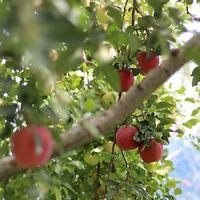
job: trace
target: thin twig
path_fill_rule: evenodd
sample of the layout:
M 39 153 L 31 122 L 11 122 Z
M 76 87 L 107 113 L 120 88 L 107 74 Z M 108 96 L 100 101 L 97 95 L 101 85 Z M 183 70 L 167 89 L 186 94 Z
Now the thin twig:
M 126 159 L 123 151 L 121 149 L 121 153 L 125 162 L 125 167 L 128 168 L 128 163 Z M 129 175 L 127 173 L 126 180 L 127 182 Z
M 125 157 L 123 150 L 121 150 L 122 155 L 125 162 L 125 165 L 127 169 L 128 167 L 128 163 Z
M 138 115 L 131 115 L 133 114 L 129 115 L 136 118 L 140 117 L 143 117 L 144 115 L 144 113 L 141 113 L 143 114 L 136 116 Z
M 122 18 L 121 30 L 123 31 L 123 24 L 126 11 L 126 7 L 128 2 L 128 0 L 126 0 L 124 8 L 124 10 Z
M 142 13 L 141 13 L 137 7 L 135 7 L 135 9 L 137 12 L 138 13 L 143 17 L 144 17 Z
M 136 25 L 135 24 L 135 17 L 136 3 L 137 3 L 136 0 L 133 0 L 133 4 L 132 17 L 132 26 Z
M 97 190 L 99 186 L 99 182 L 100 172 L 100 163 L 99 161 L 97 168 L 97 172 L 96 183 L 95 194 L 94 199 L 97 200 L 99 199 L 97 194 Z
M 188 14 L 195 19 L 195 20 L 200 21 L 200 18 L 198 18 L 193 15 L 189 12 L 189 8 L 187 4 L 186 6 L 186 10 L 187 14 Z
M 139 187 L 147 194 L 147 196 L 153 200 L 155 200 L 143 187 Z

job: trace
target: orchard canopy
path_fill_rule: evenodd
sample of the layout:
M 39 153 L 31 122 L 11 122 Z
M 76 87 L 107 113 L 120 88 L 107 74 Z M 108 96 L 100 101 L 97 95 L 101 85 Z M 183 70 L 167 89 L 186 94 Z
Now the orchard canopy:
M 1 139 L 0 148 L 0 199 L 30 200 L 34 199 L 49 200 L 73 199 L 82 200 L 101 199 L 132 200 L 166 199 L 174 200 L 183 192 L 176 184 L 181 182 L 170 177 L 169 173 L 174 170 L 172 161 L 167 158 L 168 152 L 165 147 L 170 144 L 171 136 L 179 138 L 185 137 L 185 129 L 191 129 L 199 122 L 200 70 L 200 33 L 196 32 L 185 42 L 178 39 L 182 33 L 188 33 L 187 24 L 200 21 L 190 10 L 191 6 L 200 2 L 191 0 L 99 0 L 0 0 L 0 7 L 0 114 L 0 135 Z M 12 137 L 15 131 L 26 126 L 40 126 L 50 129 L 53 139 L 53 152 L 48 162 L 35 168 L 25 168 L 17 164 L 13 151 Z M 138 133 L 134 135 L 133 139 L 139 142 L 145 142 L 148 147 L 148 139 L 153 138 L 164 147 L 161 160 L 148 164 L 143 161 L 138 150 L 122 151 L 116 143 L 115 134 L 119 128 L 131 126 L 138 128 Z M 152 57 L 151 52 L 156 52 L 160 59 L 159 66 L 151 70 L 146 75 L 140 75 L 143 67 L 138 67 L 137 54 L 143 51 L 147 52 L 148 59 Z M 134 77 L 134 85 L 126 92 L 119 92 L 122 83 L 117 70 L 130 70 Z M 184 71 L 184 80 L 175 80 L 184 84 L 174 92 L 167 80 L 182 67 Z M 177 119 L 183 116 L 180 105 L 183 100 L 196 105 L 195 109 L 188 114 L 188 121 L 176 123 Z M 185 86 L 183 81 L 189 81 L 189 85 L 195 88 L 194 98 L 184 96 Z M 189 135 L 194 146 L 199 149 L 199 135 Z M 41 147 L 40 141 L 36 142 L 36 150 Z M 191 69 L 189 64 L 193 62 L 195 66 Z M 21 138 L 22 145 L 27 142 Z

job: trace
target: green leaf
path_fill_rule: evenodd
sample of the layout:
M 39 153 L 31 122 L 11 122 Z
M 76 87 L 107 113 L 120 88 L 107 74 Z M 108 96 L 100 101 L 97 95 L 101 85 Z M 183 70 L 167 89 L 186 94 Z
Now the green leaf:
M 87 112 L 90 112 L 94 110 L 92 109 L 94 109 L 96 105 L 92 99 L 88 99 L 85 103 L 85 105 Z
M 66 182 L 62 183 L 62 185 L 63 185 L 67 188 L 72 188 L 70 184 Z
M 62 188 L 65 193 L 66 197 L 68 196 L 68 192 L 67 188 L 63 187 Z
M 186 89 L 183 85 L 178 91 L 178 94 L 184 94 L 184 93 Z
M 195 99 L 191 97 L 190 98 L 188 97 L 184 100 L 187 101 L 188 101 L 192 103 L 195 103 Z
M 198 107 L 198 108 L 193 110 L 191 116 L 195 116 L 199 113 L 200 109 L 200 107 Z
M 106 77 L 107 82 L 108 81 L 111 86 L 112 87 L 117 91 L 121 90 L 120 89 L 120 84 L 121 86 L 119 74 L 115 71 L 114 67 L 110 64 L 111 65 L 105 65 L 100 68 L 103 73 Z
M 56 187 L 54 187 L 54 193 L 56 197 L 56 200 L 61 200 L 62 196 L 60 190 Z
M 175 189 L 174 192 L 175 195 L 181 195 L 182 193 L 182 189 L 178 187 L 178 188 Z
M 193 0 L 185 0 L 185 3 L 188 5 L 192 5 L 193 4 Z
M 176 183 L 174 182 L 169 181 L 169 183 L 168 181 L 165 185 L 165 187 L 169 187 L 173 188 L 176 187 Z
M 193 76 L 192 81 L 192 86 L 196 86 L 200 80 L 200 66 L 199 66 L 195 68 L 192 73 L 191 76 Z
M 66 156 L 64 157 L 69 157 L 77 155 L 77 154 L 76 150 L 72 150 L 70 151 L 69 151 L 62 155 Z
M 133 177 L 137 175 L 137 172 L 133 169 L 127 168 L 129 169 L 127 169 L 131 176 Z
M 165 110 L 160 110 L 156 111 L 159 113 L 172 115 L 171 114 L 173 113 L 167 109 L 163 109 Z
M 130 187 L 137 193 L 137 195 L 144 197 L 147 197 L 147 195 L 145 191 L 138 186 L 134 186 Z
M 198 64 L 196 65 L 200 65 L 200 60 L 198 52 L 198 47 L 194 46 L 192 46 L 188 48 L 185 53 L 185 58 L 189 60 L 193 60 Z
M 141 46 L 141 42 L 138 36 L 133 34 L 127 36 L 128 42 L 127 40 L 128 44 L 129 46 L 130 44 L 130 49 L 134 52 L 136 52 Z
M 111 190 L 107 192 L 105 196 L 107 197 L 105 198 L 111 198 L 118 192 L 115 190 Z
M 162 160 L 162 163 L 164 163 L 168 166 L 172 167 L 173 166 L 173 162 L 169 160 Z
M 160 124 L 158 125 L 166 125 L 171 124 L 175 124 L 175 121 L 173 119 L 169 118 L 165 117 L 167 118 L 160 118 L 159 121 L 160 119 Z
M 198 120 L 194 118 L 195 119 L 191 119 L 187 122 L 182 124 L 183 125 L 190 129 L 200 121 Z
M 106 152 L 101 152 L 100 156 L 101 158 L 101 160 L 102 158 L 104 162 L 109 163 L 110 163 L 111 155 Z
M 162 139 L 163 135 L 162 132 L 156 132 L 156 135 L 155 133 L 154 137 L 156 140 L 158 142 L 163 145 L 168 145 L 169 143 L 169 141 L 168 140 Z
M 71 186 L 68 182 L 62 182 L 62 186 L 63 185 L 67 188 L 71 190 L 74 194 L 78 194 Z
M 61 167 L 59 163 L 57 161 L 55 168 L 55 172 L 58 174 L 62 173 L 61 172 Z
M 153 103 L 158 99 L 158 95 L 151 95 L 148 99 L 148 103 Z
M 173 41 L 171 42 L 176 42 L 176 39 L 171 35 L 167 35 L 165 38 L 168 40 Z
M 142 69 L 142 67 L 137 67 L 139 68 L 131 68 L 131 70 L 134 76 L 137 76 L 139 73 L 140 75 L 140 73 Z
M 156 141 L 163 145 L 169 145 L 169 141 L 168 140 L 164 140 L 164 139 L 159 138 L 157 139 L 156 140 Z
M 170 108 L 175 106 L 171 104 L 166 102 L 159 102 L 156 107 L 157 109 Z
M 140 121 L 139 124 L 136 124 L 137 127 L 141 127 L 138 129 L 144 134 L 148 129 L 150 125 L 148 121 L 146 120 L 142 121 Z
M 72 165 L 73 165 L 79 168 L 80 169 L 85 169 L 85 168 L 82 162 L 77 160 L 75 160 L 77 161 L 73 160 L 68 163 Z
M 138 24 L 141 28 L 150 27 L 151 27 L 155 24 L 156 24 L 154 17 L 150 16 L 146 16 L 144 17 L 139 17 L 138 20 Z
M 149 139 L 153 137 L 151 136 L 153 136 L 157 133 L 155 131 L 151 131 L 147 130 L 145 133 L 145 134 L 144 138 L 148 138 Z
M 108 9 L 108 16 L 112 17 L 115 21 L 115 22 L 119 29 L 121 29 L 122 20 L 121 13 L 119 10 L 115 9 L 110 6 L 106 9 Z
M 119 187 L 120 184 L 118 182 L 111 180 L 104 183 L 109 186 L 114 186 Z
M 176 136 L 181 138 L 183 136 L 184 132 L 179 129 L 178 129 L 173 132 L 177 132 L 179 134 Z

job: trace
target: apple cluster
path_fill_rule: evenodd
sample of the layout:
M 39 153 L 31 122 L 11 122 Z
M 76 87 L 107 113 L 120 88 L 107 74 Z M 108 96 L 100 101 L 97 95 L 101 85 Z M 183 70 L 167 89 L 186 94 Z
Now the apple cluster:
M 146 146 L 144 142 L 145 141 L 138 142 L 133 139 L 134 135 L 139 132 L 137 128 L 132 126 L 127 126 L 129 127 L 123 127 L 119 129 L 118 130 L 116 133 L 116 142 L 120 149 L 124 151 L 126 151 L 138 148 L 139 150 L 140 155 L 142 159 L 145 163 L 150 163 L 155 162 L 161 160 L 163 152 L 163 145 L 159 143 L 153 138 L 152 138 L 148 140 L 149 146 Z
M 53 148 L 53 140 L 51 132 L 45 127 L 43 126 L 32 126 L 34 125 L 30 126 L 24 127 L 14 133 L 12 139 L 12 151 L 15 157 L 15 159 L 18 165 L 25 168 L 33 168 L 38 166 L 39 165 L 45 165 L 50 159 L 52 154 Z
M 144 51 L 137 54 L 136 59 L 138 61 L 138 65 L 135 67 L 142 67 L 142 69 L 140 73 L 144 76 L 151 70 L 155 68 L 159 65 L 159 57 L 156 53 L 155 51 L 149 51 L 151 52 Z M 120 80 L 121 85 L 120 86 L 120 90 L 117 92 L 127 92 L 129 89 L 134 83 L 134 77 L 132 72 L 128 70 L 124 69 L 126 70 L 117 70 L 118 74 L 119 74 Z

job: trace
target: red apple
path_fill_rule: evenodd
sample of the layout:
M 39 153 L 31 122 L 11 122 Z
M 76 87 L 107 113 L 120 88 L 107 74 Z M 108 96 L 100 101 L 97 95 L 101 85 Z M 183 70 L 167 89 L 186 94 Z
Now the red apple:
M 142 159 L 145 163 L 149 163 L 154 162 L 161 160 L 163 152 L 163 145 L 159 143 L 153 138 L 149 139 L 149 141 L 150 147 L 146 146 L 144 150 L 142 152 L 144 142 L 142 141 L 139 145 L 139 152 Z
M 118 74 L 119 74 L 121 83 L 121 87 L 119 92 L 124 92 L 128 91 L 128 90 L 134 83 L 134 77 L 131 71 L 127 70 L 117 70 Z
M 142 76 L 143 75 L 146 75 L 149 71 L 155 68 L 159 65 L 159 56 L 155 53 L 157 52 L 151 51 L 152 56 L 151 54 L 150 56 L 151 56 L 150 58 L 148 57 L 149 55 L 147 51 L 143 51 L 143 52 L 138 53 L 136 57 L 136 60 L 140 63 L 136 66 L 139 67 L 143 67 L 141 71 Z
M 135 142 L 137 141 L 133 140 L 133 136 L 138 132 L 138 129 L 132 126 L 127 126 L 129 127 L 123 127 L 119 129 L 118 130 L 116 133 L 116 142 L 120 149 L 124 151 L 127 151 L 132 149 L 136 149 L 138 146 L 139 142 Z
M 51 156 L 53 148 L 53 140 L 51 132 L 45 127 L 41 126 L 28 126 L 20 129 L 15 132 L 12 138 L 13 148 L 13 153 L 15 157 L 16 161 L 20 166 L 29 168 L 36 167 L 39 165 L 43 165 L 47 162 L 48 162 Z

